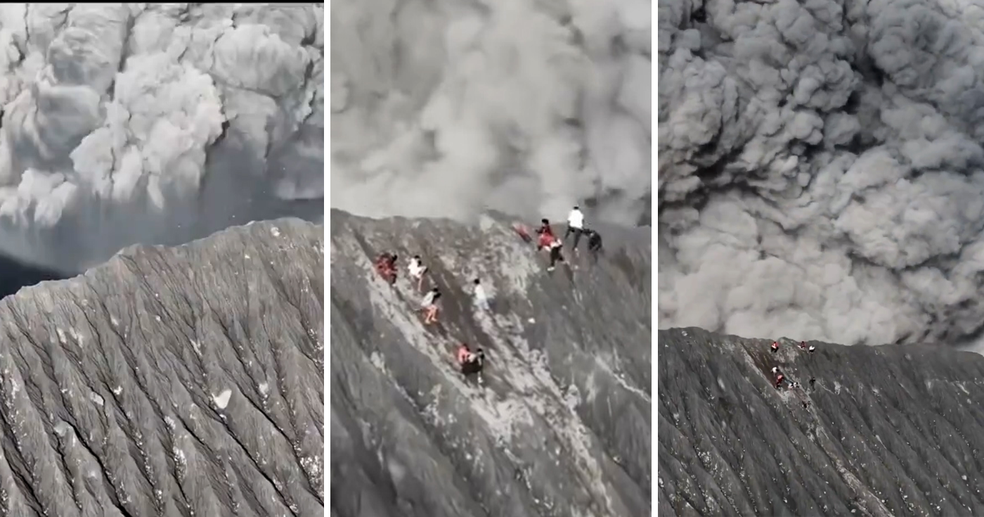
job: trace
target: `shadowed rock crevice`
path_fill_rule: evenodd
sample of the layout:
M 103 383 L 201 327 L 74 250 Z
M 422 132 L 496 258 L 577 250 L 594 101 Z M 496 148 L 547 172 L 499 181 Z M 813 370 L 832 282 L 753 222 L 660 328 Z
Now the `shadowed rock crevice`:
M 984 382 L 984 357 L 973 353 L 923 346 L 845 346 L 814 342 L 817 351 L 810 353 L 783 339 L 778 354 L 769 352 L 770 340 L 738 338 L 691 328 L 659 330 L 659 433 L 659 515 L 976 515 L 984 511 L 984 424 L 982 386 Z M 778 366 L 799 388 L 775 390 L 771 367 Z
M 0 301 L 0 489 L 0 515 L 21 516 L 216 516 L 323 515 L 323 228 L 294 218 L 233 228 L 180 247 L 133 247 L 80 277 L 30 287 Z
M 584 256 L 571 277 L 560 267 L 552 276 L 545 272 L 545 259 L 517 237 L 503 216 L 492 214 L 471 225 L 444 220 L 402 219 L 372 220 L 333 210 L 331 236 L 332 511 L 341 517 L 536 516 L 636 516 L 650 513 L 650 245 L 647 233 L 602 228 L 610 254 L 594 265 Z M 406 275 L 406 260 L 418 253 L 431 271 L 425 289 L 437 283 L 444 293 L 439 325 L 425 326 L 419 310 L 422 295 Z M 482 384 L 459 375 L 452 352 L 461 340 L 485 348 L 488 360 Z M 371 262 L 382 251 L 396 252 L 402 259 L 397 283 L 391 287 L 375 274 Z M 470 281 L 478 276 L 492 298 L 490 314 L 473 306 Z

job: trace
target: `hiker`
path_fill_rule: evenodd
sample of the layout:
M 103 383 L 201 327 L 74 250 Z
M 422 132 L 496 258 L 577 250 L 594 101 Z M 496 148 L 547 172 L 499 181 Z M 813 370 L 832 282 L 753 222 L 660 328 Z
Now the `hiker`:
M 419 255 L 415 255 L 410 261 L 408 265 L 408 272 L 411 278 L 417 280 L 417 290 L 421 291 L 423 287 L 423 279 L 425 274 L 428 270 L 427 266 L 424 266 Z
M 569 214 L 567 219 L 568 225 L 564 237 L 566 240 L 572 233 L 574 237 L 572 245 L 572 249 L 576 254 L 578 244 L 584 228 L 584 214 L 580 211 L 579 206 L 575 205 Z
M 473 280 L 474 290 L 474 305 L 479 308 L 486 311 L 490 311 L 489 300 L 487 294 L 478 277 Z
M 559 239 L 554 239 L 550 246 L 550 264 L 546 271 L 554 271 L 556 262 L 564 262 L 564 259 L 561 253 L 562 243 Z
M 396 254 L 391 254 L 387 252 L 384 252 L 380 254 L 375 263 L 375 267 L 378 274 L 386 281 L 391 284 L 395 283 L 397 276 L 397 270 L 396 263 L 398 258 Z
M 541 221 L 541 226 L 535 231 L 539 235 L 538 244 L 538 249 L 548 249 L 556 239 L 551 227 L 548 219 L 544 218 Z
M 777 341 L 773 341 L 771 345 L 771 350 L 774 354 L 775 353 L 777 352 L 779 348 L 779 344 Z
M 592 254 L 597 255 L 602 249 L 602 240 L 601 236 L 596 230 L 584 228 L 583 233 L 588 239 L 588 249 Z
M 440 291 L 438 287 L 434 287 L 426 294 L 422 302 L 422 308 L 425 312 L 424 324 L 428 325 L 436 322 L 439 309 L 438 306 L 438 300 L 440 299 L 441 295 Z
M 777 366 L 773 366 L 771 371 L 775 377 L 775 385 L 776 389 L 780 388 L 782 383 L 785 379 L 785 376 Z
M 525 243 L 532 243 L 533 241 L 528 229 L 526 226 L 520 223 L 514 223 L 513 228 Z
M 457 349 L 456 354 L 456 359 L 459 367 L 463 367 L 463 366 L 469 359 L 471 355 L 471 352 L 467 343 L 462 342 Z
M 483 369 L 485 355 L 482 349 L 478 348 L 475 353 L 472 353 L 467 343 L 463 343 L 457 348 L 456 359 L 462 373 L 467 375 L 470 374 L 478 373 Z
M 484 351 L 480 348 L 478 348 L 475 353 L 470 355 L 468 360 L 462 366 L 462 373 L 467 375 L 480 373 L 483 369 L 485 356 Z

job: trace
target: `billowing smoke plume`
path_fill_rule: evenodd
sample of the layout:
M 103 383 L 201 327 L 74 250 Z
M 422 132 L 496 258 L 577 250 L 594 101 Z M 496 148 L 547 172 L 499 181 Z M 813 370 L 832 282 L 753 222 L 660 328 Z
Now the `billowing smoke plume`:
M 200 237 L 231 224 L 282 215 L 322 218 L 324 146 L 323 6 L 152 4 L 5 4 L 0 7 L 0 105 L 3 111 L 0 132 L 0 252 L 37 264 L 75 271 L 106 259 L 121 248 L 136 242 L 172 244 Z
M 599 203 L 587 216 L 632 225 L 651 210 L 651 4 L 649 0 L 349 0 L 332 3 L 331 138 L 331 206 L 370 216 L 390 215 L 468 217 L 487 207 L 524 215 L 542 214 L 563 217 L 574 201 L 593 200 Z
M 762 2 L 659 0 L 659 161 L 658 216 L 660 229 L 659 326 L 694 325 L 747 336 L 817 338 L 849 343 L 923 342 L 967 345 L 978 338 L 984 323 L 984 149 L 984 10 L 981 3 L 967 0 L 776 1 Z

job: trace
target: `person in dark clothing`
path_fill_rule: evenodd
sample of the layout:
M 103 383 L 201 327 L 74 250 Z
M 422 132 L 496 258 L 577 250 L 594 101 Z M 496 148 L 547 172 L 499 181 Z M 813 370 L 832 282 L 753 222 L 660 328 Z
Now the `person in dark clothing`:
M 562 244 L 559 239 L 554 239 L 550 246 L 550 264 L 547 271 L 553 271 L 557 262 L 564 262 L 564 259 L 561 253 Z
M 596 231 L 592 229 L 587 229 L 583 232 L 588 236 L 588 250 L 596 253 L 602 250 L 602 238 L 600 234 Z
M 778 351 L 779 347 L 779 345 L 777 341 L 773 341 L 771 346 L 771 350 L 774 354 L 775 353 Z
M 483 370 L 485 354 L 481 348 L 478 348 L 475 353 L 470 355 L 466 361 L 461 364 L 461 370 L 463 374 L 467 375 L 479 373 Z

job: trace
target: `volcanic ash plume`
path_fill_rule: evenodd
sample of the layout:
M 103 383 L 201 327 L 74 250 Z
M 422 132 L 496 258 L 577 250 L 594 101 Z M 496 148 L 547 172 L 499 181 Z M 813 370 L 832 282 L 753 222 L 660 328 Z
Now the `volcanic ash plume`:
M 964 1 L 879 0 L 843 3 L 825 0 L 758 2 L 660 0 L 659 5 L 659 201 L 660 251 L 659 326 L 692 325 L 747 336 L 786 336 L 852 343 L 920 342 L 967 343 L 977 338 L 984 323 L 984 241 L 984 153 L 979 143 L 984 139 L 984 10 L 979 3 Z
M 332 207 L 367 216 L 405 215 L 467 218 L 488 207 L 524 215 L 564 216 L 574 202 L 592 199 L 600 203 L 588 216 L 632 225 L 651 212 L 651 2 L 644 0 L 503 0 L 468 2 L 453 0 L 365 0 L 332 4 L 332 134 Z
M 300 213 L 301 201 L 323 198 L 324 87 L 323 82 L 323 6 L 313 4 L 292 6 L 169 4 L 6 4 L 0 7 L 0 105 L 3 111 L 0 133 L 0 252 L 30 262 L 73 272 L 101 261 L 134 242 L 172 244 L 200 237 L 226 226 L 279 215 L 321 217 L 321 213 Z

